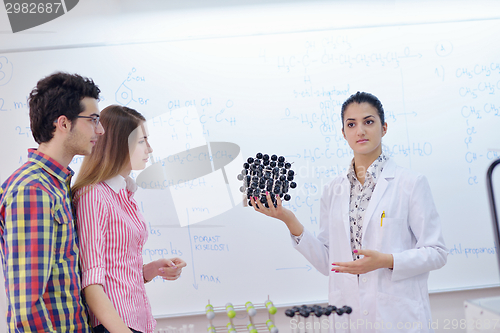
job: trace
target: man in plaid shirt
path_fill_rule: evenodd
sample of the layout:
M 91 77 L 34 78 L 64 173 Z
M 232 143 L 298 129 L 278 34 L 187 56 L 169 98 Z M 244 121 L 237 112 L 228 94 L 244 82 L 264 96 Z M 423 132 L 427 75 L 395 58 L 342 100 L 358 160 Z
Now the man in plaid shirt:
M 90 153 L 99 135 L 103 134 L 104 130 L 99 122 L 99 111 L 97 103 L 100 91 L 92 80 L 68 73 L 56 73 L 39 81 L 29 96 L 30 120 L 32 133 L 39 149 L 28 149 L 28 161 L 12 174 L 4 183 L 0 189 L 0 240 L 2 247 L 2 265 L 4 270 L 7 299 L 7 323 L 10 332 L 91 332 L 80 291 L 80 280 L 78 243 L 72 211 L 70 185 L 73 172 L 68 166 L 75 155 L 86 155 Z

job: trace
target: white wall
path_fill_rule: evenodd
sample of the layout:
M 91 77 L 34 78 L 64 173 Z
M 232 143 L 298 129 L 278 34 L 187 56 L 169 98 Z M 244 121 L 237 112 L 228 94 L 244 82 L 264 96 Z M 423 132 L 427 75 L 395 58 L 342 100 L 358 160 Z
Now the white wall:
M 119 44 L 149 41 L 164 41 L 229 36 L 240 36 L 287 32 L 308 31 L 385 26 L 498 18 L 500 10 L 500 2 L 493 0 L 438 0 L 380 0 L 372 1 L 362 0 L 310 1 L 288 0 L 198 0 L 176 1 L 144 0 L 139 2 L 134 0 L 80 1 L 76 7 L 65 15 L 40 26 L 12 35 L 4 5 L 0 7 L 0 53 L 31 50 Z
M 34 49 L 76 47 L 80 45 L 98 45 L 145 40 L 166 40 L 212 36 L 219 34 L 250 34 L 249 25 L 255 34 L 264 31 L 296 31 L 301 29 L 300 20 L 296 20 L 296 9 L 302 5 L 300 1 L 283 0 L 279 1 L 228 1 L 206 1 L 200 0 L 182 1 L 108 1 L 86 0 L 80 2 L 75 9 L 65 16 L 43 25 L 22 33 L 11 34 L 4 7 L 0 5 L 0 53 Z M 385 24 L 408 23 L 425 20 L 429 22 L 448 20 L 472 19 L 498 16 L 498 10 L 492 10 L 499 3 L 492 1 L 376 1 L 366 2 L 356 1 L 360 8 L 355 12 L 344 12 L 336 17 L 319 15 L 315 17 L 316 29 L 367 26 Z M 500 295 L 500 288 L 496 288 L 436 293 L 430 296 L 434 322 L 439 323 L 436 332 L 450 332 L 444 325 L 454 319 L 465 319 L 463 304 L 464 300 Z M 158 330 L 169 326 L 180 327 L 184 324 L 195 324 L 195 332 L 204 332 L 208 322 L 204 315 L 158 319 Z M 213 23 L 223 18 L 229 23 L 224 26 L 216 25 L 200 29 L 192 24 L 196 17 L 206 16 L 209 11 Z M 251 20 L 241 21 L 235 14 L 242 10 L 253 11 L 261 17 L 258 25 L 251 24 Z M 279 309 L 275 320 L 281 332 L 288 332 L 288 318 L 283 315 L 284 309 Z M 310 2 L 308 8 L 311 13 L 321 6 L 342 6 L 348 1 L 331 1 L 329 2 Z M 281 8 L 279 16 L 266 16 L 263 7 L 251 6 L 257 3 L 268 8 Z M 160 20 L 153 19 L 163 10 L 168 10 L 167 19 Z M 301 15 L 307 15 L 309 11 L 304 11 Z M 483 8 L 490 8 L 486 13 Z M 229 24 L 233 29 L 227 30 Z

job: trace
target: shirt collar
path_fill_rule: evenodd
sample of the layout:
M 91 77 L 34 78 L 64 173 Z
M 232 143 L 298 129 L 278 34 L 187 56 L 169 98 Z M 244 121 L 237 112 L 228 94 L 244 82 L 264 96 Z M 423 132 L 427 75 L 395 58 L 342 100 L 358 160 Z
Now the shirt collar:
M 347 173 L 347 177 L 351 184 L 355 184 L 353 183 L 357 180 L 356 175 L 354 169 L 354 158 L 353 158 L 348 169 Z
M 71 177 L 74 175 L 74 171 L 69 167 L 65 167 L 55 160 L 49 156 L 37 150 L 38 149 L 28 149 L 28 161 L 29 161 L 38 165 L 51 174 L 62 181 L 66 183 L 70 181 Z
M 105 182 L 114 192 L 119 193 L 121 189 L 126 189 L 131 192 L 133 193 L 137 190 L 137 186 L 134 180 L 129 176 L 128 175 L 125 179 L 122 175 L 118 175 L 116 176 L 105 181 Z
M 382 152 L 377 159 L 368 167 L 366 175 L 366 180 L 370 180 L 376 183 L 379 177 L 383 170 L 384 166 L 386 162 L 389 158 Z M 357 179 L 354 169 L 354 157 L 350 164 L 347 175 L 347 176 L 352 185 Z

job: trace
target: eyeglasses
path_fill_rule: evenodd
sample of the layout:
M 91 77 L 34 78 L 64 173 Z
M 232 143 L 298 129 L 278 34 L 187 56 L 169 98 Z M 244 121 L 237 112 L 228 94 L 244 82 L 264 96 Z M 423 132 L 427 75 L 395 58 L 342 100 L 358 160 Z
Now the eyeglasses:
M 91 119 L 91 120 L 96 128 L 99 124 L 100 119 L 98 115 L 93 115 L 91 116 L 76 116 L 76 118 L 84 118 Z

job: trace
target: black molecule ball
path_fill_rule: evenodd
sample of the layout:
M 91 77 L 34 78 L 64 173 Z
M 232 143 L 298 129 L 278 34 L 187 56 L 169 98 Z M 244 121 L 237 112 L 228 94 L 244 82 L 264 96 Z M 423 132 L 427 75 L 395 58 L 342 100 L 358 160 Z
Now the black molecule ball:
M 285 201 L 291 200 L 291 196 L 288 191 L 297 187 L 297 183 L 293 181 L 295 173 L 292 169 L 292 163 L 288 162 L 284 156 L 279 156 L 275 154 L 266 154 L 259 152 L 254 156 L 250 156 L 243 165 L 243 169 L 241 173 L 237 175 L 238 180 L 242 181 L 243 185 L 239 190 L 245 194 L 245 200 L 250 206 L 251 198 L 257 196 L 256 206 L 260 207 L 268 207 L 272 203 L 276 208 L 278 196 Z M 267 199 L 267 195 L 269 195 L 271 202 Z

